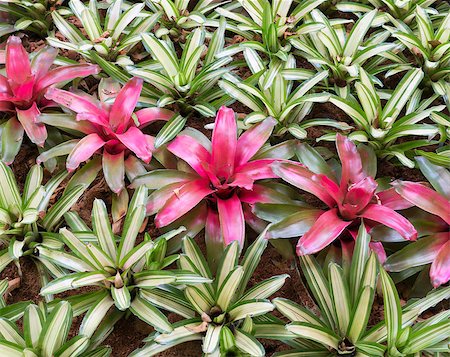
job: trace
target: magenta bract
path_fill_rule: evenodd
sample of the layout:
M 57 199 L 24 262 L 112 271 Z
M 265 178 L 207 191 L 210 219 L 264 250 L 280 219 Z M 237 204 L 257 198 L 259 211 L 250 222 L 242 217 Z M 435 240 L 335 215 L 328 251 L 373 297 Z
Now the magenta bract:
M 195 173 L 192 180 L 186 180 L 170 185 L 164 194 L 157 201 L 150 201 L 147 209 L 151 212 L 155 210 L 155 206 L 167 200 L 156 216 L 155 220 L 157 227 L 164 227 L 181 217 L 202 201 L 207 200 L 209 213 L 206 220 L 206 232 L 219 232 L 225 245 L 235 240 L 239 242 L 242 248 L 245 236 L 245 221 L 243 204 L 252 204 L 256 201 L 264 202 L 264 187 L 254 181 L 277 177 L 273 172 L 270 166 L 276 159 L 270 159 L 250 160 L 269 138 L 276 123 L 275 119 L 269 118 L 249 129 L 238 138 L 235 114 L 231 109 L 223 107 L 218 111 L 212 136 L 212 142 L 202 142 L 189 135 L 180 135 L 168 146 L 168 150 L 181 159 L 188 163 Z
M 341 160 L 342 168 L 341 178 L 339 182 L 322 174 L 317 174 L 300 164 L 293 162 L 279 162 L 272 165 L 274 172 L 286 181 L 299 188 L 314 195 L 324 202 L 329 208 L 317 220 L 308 232 L 301 237 L 297 245 L 297 255 L 303 255 L 316 253 L 328 245 L 341 235 L 344 231 L 360 224 L 361 217 L 369 226 L 379 223 L 383 224 L 397 231 L 407 240 L 414 240 L 418 237 L 416 230 L 408 220 L 394 210 L 384 205 L 376 193 L 377 185 L 376 181 L 365 173 L 361 157 L 354 143 L 346 137 L 338 134 L 336 142 L 339 156 Z
M 50 69 L 57 55 L 57 50 L 51 47 L 47 47 L 38 52 L 31 62 L 28 55 L 22 44 L 20 38 L 15 36 L 10 36 L 6 45 L 6 54 L 3 60 L 6 68 L 6 77 L 0 74 L 0 111 L 13 112 L 22 126 L 13 125 L 16 119 L 12 118 L 13 122 L 8 125 L 8 129 L 17 128 L 12 134 L 9 130 L 8 135 L 14 135 L 17 130 L 24 130 L 32 142 L 39 146 L 43 146 L 47 136 L 45 125 L 39 121 L 40 110 L 53 104 L 43 97 L 47 89 L 55 84 L 98 73 L 101 69 L 97 66 L 90 64 L 81 64 L 58 67 Z M 4 162 L 11 163 L 17 153 L 13 150 L 2 153 Z M 1 139 L 7 141 L 6 136 Z
M 142 128 L 157 120 L 169 120 L 174 113 L 169 110 L 158 108 L 145 108 L 134 113 L 143 85 L 143 79 L 133 78 L 121 89 L 112 105 L 101 102 L 91 96 L 78 94 L 54 88 L 48 90 L 45 97 L 77 113 L 76 120 L 86 122 L 86 125 L 82 127 L 85 136 L 78 142 L 69 155 L 66 164 L 68 171 L 72 171 L 78 168 L 80 164 L 93 156 L 98 150 L 103 149 L 103 169 L 106 181 L 113 192 L 120 193 L 124 186 L 124 173 L 125 161 L 131 153 L 146 163 L 150 162 L 154 148 L 154 138 L 142 132 Z

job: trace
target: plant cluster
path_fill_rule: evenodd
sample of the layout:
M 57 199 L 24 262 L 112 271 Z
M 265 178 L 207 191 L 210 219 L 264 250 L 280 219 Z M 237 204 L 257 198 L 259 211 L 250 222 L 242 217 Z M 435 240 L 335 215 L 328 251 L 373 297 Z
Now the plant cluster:
M 271 0 L 133 0 L 0 0 L 0 356 L 108 357 L 116 353 L 107 343 L 112 331 L 129 318 L 138 319 L 153 332 L 127 353 L 135 357 L 154 356 L 189 341 L 198 341 L 204 356 L 272 356 L 273 343 L 278 347 L 273 356 L 450 356 L 450 286 L 450 7 L 447 1 L 433 0 Z M 39 280 L 39 297 L 31 301 L 9 302 L 29 273 Z M 290 271 L 263 278 L 271 248 L 277 251 Z M 290 285 L 312 301 L 293 301 L 283 296 L 283 287 Z M 294 287 L 290 277 L 306 282 Z M 36 267 L 36 274 L 27 270 L 29 261 Z

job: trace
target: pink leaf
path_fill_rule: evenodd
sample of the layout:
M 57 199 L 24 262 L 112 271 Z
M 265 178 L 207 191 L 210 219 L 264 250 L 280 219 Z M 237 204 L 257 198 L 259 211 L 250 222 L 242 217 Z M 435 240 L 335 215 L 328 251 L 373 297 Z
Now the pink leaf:
M 31 63 L 31 69 L 32 73 L 35 77 L 36 81 L 37 81 L 48 72 L 54 61 L 59 51 L 55 47 L 47 46 L 39 51 L 33 59 Z
M 393 229 L 397 231 L 404 239 L 411 240 L 417 240 L 417 232 L 413 225 L 404 217 L 395 211 L 391 209 L 378 204 L 369 204 L 364 211 L 359 214 L 360 217 L 366 218 L 375 221 Z
M 41 91 L 54 84 L 70 80 L 81 77 L 85 77 L 93 74 L 97 74 L 102 70 L 97 65 L 87 64 L 81 64 L 77 65 L 62 66 L 57 68 L 50 71 L 37 81 L 35 86 L 35 90 L 38 94 Z
M 156 107 L 152 107 L 150 108 L 146 108 L 136 111 L 135 113 L 139 123 L 139 128 L 143 128 L 152 123 L 156 121 L 168 121 L 175 113 L 167 109 Z
M 404 198 L 421 209 L 440 217 L 448 224 L 450 224 L 450 202 L 446 198 L 435 191 L 419 183 L 398 180 L 392 183 L 392 184 L 397 192 Z
M 125 133 L 116 135 L 117 139 L 118 139 L 130 150 L 138 157 L 146 163 L 150 162 L 154 148 L 151 137 L 145 134 L 139 129 L 135 127 L 130 127 Z
M 219 110 L 216 118 L 215 125 L 212 136 L 212 165 L 214 166 L 217 177 L 222 177 L 228 179 L 232 174 L 234 170 L 234 166 L 237 143 L 237 125 L 234 112 L 232 109 L 222 106 Z
M 241 248 L 243 247 L 245 238 L 245 223 L 243 211 L 241 202 L 235 193 L 231 198 L 224 200 L 217 198 L 217 204 L 219 216 L 221 230 L 223 238 L 224 244 L 227 245 L 234 241 L 238 241 Z
M 95 115 L 98 119 L 98 123 L 103 123 L 101 124 L 108 127 L 108 115 L 100 106 L 99 102 L 95 98 L 89 99 L 87 96 L 79 95 L 66 91 L 54 88 L 49 88 L 45 95 L 46 98 L 68 108 L 77 113 L 85 113 Z
M 25 110 L 16 109 L 17 113 L 17 117 L 31 141 L 42 148 L 47 138 L 47 131 L 45 125 L 37 121 L 38 116 L 41 114 L 35 102 L 29 109 Z
M 233 176 L 232 181 L 227 185 L 230 186 L 235 187 L 239 187 L 243 188 L 247 190 L 252 190 L 254 181 L 254 179 L 250 176 L 245 173 L 238 173 Z
M 248 162 L 238 167 L 236 167 L 235 172 L 236 173 L 246 174 L 255 180 L 265 179 L 272 178 L 278 178 L 278 176 L 274 173 L 272 169 L 271 164 L 278 160 L 272 159 L 262 159 Z
M 410 208 L 414 206 L 415 205 L 405 199 L 400 195 L 396 192 L 395 188 L 389 188 L 389 189 L 379 192 L 376 194 L 381 202 L 383 206 L 390 208 L 394 210 L 401 210 Z
M 297 246 L 297 253 L 299 256 L 312 254 L 319 251 L 334 241 L 353 221 L 344 221 L 339 218 L 337 209 L 332 209 L 322 214 L 307 233 L 299 239 Z
M 171 223 L 188 212 L 200 202 L 208 195 L 214 191 L 209 186 L 209 181 L 204 179 L 198 179 L 185 184 L 179 189 L 174 190 L 172 196 L 156 216 L 155 219 L 155 223 L 157 227 L 163 227 Z
M 450 279 L 450 233 L 449 236 L 449 240 L 440 250 L 438 254 L 432 264 L 430 270 L 430 275 L 431 281 L 434 287 L 437 287 L 448 282 Z
M 327 204 L 330 208 L 336 206 L 336 201 L 320 183 L 320 177 L 309 170 L 300 164 L 293 162 L 276 162 L 271 165 L 274 173 L 287 182 L 301 189 L 314 195 Z
M 361 181 L 364 177 L 361 159 L 360 155 L 355 144 L 351 140 L 344 136 L 337 134 L 336 139 L 336 144 L 338 153 L 341 161 L 342 167 L 341 181 L 340 184 L 341 191 L 346 191 L 348 186 L 349 185 Z
M 168 200 L 173 196 L 175 191 L 178 191 L 181 187 L 187 183 L 185 180 L 181 182 L 177 182 L 170 184 L 166 185 L 163 187 L 152 192 L 147 201 L 146 210 L 148 216 L 155 214 L 162 209 Z
M 90 134 L 81 139 L 74 148 L 68 157 L 66 165 L 68 171 L 70 172 L 74 170 L 83 162 L 87 160 L 99 149 L 105 145 L 104 141 L 101 137 L 94 133 L 95 134 Z
M 208 262 L 214 267 L 217 267 L 218 264 L 223 251 L 224 245 L 222 239 L 220 225 L 219 217 L 218 212 L 210 208 L 208 210 L 205 227 L 205 241 L 207 249 Z
M 254 126 L 247 130 L 242 134 L 238 140 L 237 145 L 235 161 L 235 167 L 240 166 L 244 164 L 249 161 L 264 144 L 269 138 L 277 122 L 274 118 L 267 118 L 262 122 Z
M 10 87 L 8 81 L 6 77 L 0 74 L 0 93 L 5 93 L 11 95 Z
M 387 258 L 386 252 L 381 242 L 370 242 L 369 245 L 370 249 L 376 254 L 380 263 L 380 264 L 384 264 Z
M 284 196 L 278 197 L 280 196 L 279 192 L 273 189 L 263 185 L 259 184 L 254 184 L 252 190 L 241 190 L 239 193 L 239 197 L 241 201 L 249 204 L 262 203 L 286 203 Z
M 344 202 L 340 208 L 340 212 L 342 216 L 347 219 L 352 219 L 356 217 L 357 213 L 364 209 L 369 203 L 373 200 L 375 191 L 377 187 L 377 183 L 374 179 L 370 177 L 363 178 L 364 179 L 349 187 L 348 191 L 345 197 Z
M 132 115 L 136 106 L 138 102 L 139 98 L 143 85 L 143 79 L 135 77 L 126 83 L 119 93 L 115 100 L 110 112 L 109 121 L 112 128 L 116 130 L 117 133 L 123 133 L 127 128 Z
M 29 80 L 31 76 L 31 67 L 29 59 L 28 54 L 22 45 L 20 38 L 15 36 L 9 36 L 6 47 L 6 71 L 8 79 L 18 84 L 21 84 Z
M 190 136 L 184 135 L 180 135 L 171 143 L 167 147 L 169 151 L 180 158 L 188 163 L 199 175 L 206 178 L 207 176 L 203 167 L 202 163 L 211 163 L 211 154 L 200 143 Z

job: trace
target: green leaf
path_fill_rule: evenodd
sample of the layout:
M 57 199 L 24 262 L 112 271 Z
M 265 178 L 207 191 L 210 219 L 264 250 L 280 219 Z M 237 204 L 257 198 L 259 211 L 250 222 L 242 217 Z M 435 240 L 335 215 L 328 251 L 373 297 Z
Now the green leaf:
M 115 260 L 117 255 L 117 250 L 114 235 L 111 228 L 105 203 L 101 200 L 95 199 L 93 204 L 92 215 L 92 222 L 93 230 L 97 237 L 99 243 L 102 250 L 108 253 L 112 260 Z
M 165 144 L 171 140 L 176 137 L 176 136 L 184 127 L 186 123 L 187 118 L 182 116 L 176 113 L 163 127 L 158 133 L 155 139 L 155 143 L 154 144 L 155 148 L 158 148 Z
M 149 33 L 142 33 L 142 39 L 144 44 L 155 59 L 162 65 L 169 76 L 173 78 L 179 73 L 179 67 L 178 60 L 175 53 L 165 44 L 163 44 L 162 40 L 157 39 L 153 34 Z
M 350 322 L 350 316 L 351 302 L 349 296 L 348 287 L 346 282 L 344 279 L 343 272 L 341 267 L 334 263 L 330 263 L 328 267 L 329 271 L 328 275 L 330 282 L 330 291 L 332 294 L 336 319 L 339 331 L 343 337 L 346 333 Z
M 385 317 L 387 328 L 387 342 L 389 347 L 395 346 L 398 338 L 402 323 L 402 313 L 399 299 L 397 290 L 392 280 L 386 272 L 382 269 L 380 269 L 380 274 L 383 291 L 383 299 L 384 303 Z
M 130 307 L 130 309 L 133 313 L 135 315 L 159 331 L 164 332 L 169 332 L 173 331 L 173 327 L 167 319 L 167 317 L 151 304 L 147 301 L 138 296 L 134 298 L 134 299 Z
M 241 297 L 240 301 L 243 301 L 253 299 L 264 299 L 268 298 L 281 289 L 289 275 L 287 274 L 281 274 L 283 275 L 274 276 L 259 283 L 255 285 L 251 288 Z
M 333 331 L 325 327 L 315 325 L 307 323 L 301 322 L 295 322 L 285 326 L 289 331 L 294 333 L 304 338 L 312 340 L 324 345 L 330 348 L 337 350 L 339 345 L 339 338 L 335 335 Z
M 56 305 L 47 319 L 40 336 L 39 344 L 42 349 L 42 354 L 45 356 L 52 356 L 64 343 L 68 335 L 72 320 L 72 312 L 71 305 L 67 302 L 62 301 Z
M 34 305 L 29 305 L 25 311 L 23 319 L 23 332 L 27 346 L 34 348 L 38 348 L 39 339 L 44 323 L 44 317 L 41 311 L 38 306 Z
M 265 351 L 263 345 L 253 336 L 238 329 L 236 329 L 234 333 L 235 339 L 235 343 L 238 348 L 245 353 L 247 353 L 252 356 L 265 356 Z
M 247 300 L 239 302 L 231 306 L 228 313 L 231 321 L 238 321 L 247 317 L 248 316 L 252 317 L 254 316 L 263 315 L 274 310 L 275 306 L 267 300 L 257 299 L 247 299 Z
M 217 292 L 217 304 L 223 311 L 227 311 L 229 306 L 233 299 L 238 287 L 241 283 L 244 273 L 244 268 L 239 266 L 230 272 L 220 287 Z

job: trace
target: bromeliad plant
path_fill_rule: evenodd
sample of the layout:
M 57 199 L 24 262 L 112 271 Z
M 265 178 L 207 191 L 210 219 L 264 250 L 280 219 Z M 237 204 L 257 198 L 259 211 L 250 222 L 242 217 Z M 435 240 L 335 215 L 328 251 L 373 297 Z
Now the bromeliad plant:
M 370 148 L 363 146 L 358 147 L 349 139 L 338 134 L 336 138 L 336 145 L 342 167 L 333 170 L 316 150 L 302 143 L 297 150 L 297 155 L 302 164 L 292 162 L 276 162 L 272 164 L 272 170 L 276 175 L 294 186 L 314 195 L 328 207 L 325 211 L 314 208 L 294 206 L 294 211 L 288 207 L 282 212 L 288 212 L 285 217 L 274 222 L 269 229 L 268 235 L 272 238 L 288 238 L 303 235 L 299 240 L 297 246 L 297 254 L 301 256 L 315 253 L 326 247 L 346 231 L 355 236 L 355 227 L 359 226 L 362 218 L 368 230 L 379 223 L 395 230 L 406 240 L 415 240 L 417 236 L 416 230 L 408 220 L 385 204 L 383 200 L 389 200 L 392 194 L 391 190 L 377 191 L 378 185 L 374 178 L 376 174 L 376 158 Z M 264 219 L 266 209 L 257 205 L 254 211 Z M 383 247 L 378 243 L 372 243 L 372 248 L 383 253 Z
M 23 332 L 19 330 L 15 324 L 2 316 L 0 319 L 0 353 L 2 356 L 15 357 L 21 357 L 25 356 L 34 357 L 51 357 L 55 356 L 80 357 L 109 357 L 112 350 L 108 347 L 102 347 L 94 348 L 90 343 L 89 338 L 82 335 L 78 335 L 68 341 L 68 337 L 73 318 L 71 305 L 67 302 L 60 302 L 50 310 L 44 305 L 29 305 L 26 309 L 23 318 Z
M 225 30 L 226 24 L 223 19 L 206 47 L 205 41 L 206 31 L 202 28 L 195 29 L 187 38 L 180 58 L 177 54 L 174 43 L 169 39 L 163 40 L 150 33 L 142 34 L 143 44 L 154 60 L 141 63 L 134 69 L 130 71 L 131 74 L 142 78 L 155 89 L 151 95 L 146 99 L 160 107 L 164 107 L 171 104 L 175 104 L 183 118 L 195 112 L 207 117 L 215 116 L 217 110 L 226 100 L 222 91 L 216 84 L 221 77 L 235 67 L 234 65 L 227 66 L 233 59 L 229 56 L 224 56 L 216 59 L 216 54 L 222 49 L 225 43 Z M 184 127 L 184 121 L 179 127 L 178 132 Z
M 200 132 L 190 130 L 183 132 L 167 147 L 170 152 L 182 160 L 179 164 L 179 170 L 159 170 L 139 177 L 133 182 L 133 186 L 145 184 L 156 190 L 148 197 L 147 214 L 152 215 L 156 213 L 155 222 L 158 228 L 182 222 L 184 226 L 201 225 L 199 231 L 206 226 L 205 230 L 208 253 L 220 253 L 224 246 L 237 240 L 242 250 L 245 239 L 245 222 L 253 217 L 250 206 L 256 202 L 266 202 L 279 201 L 273 189 L 263 184 L 254 182 L 264 179 L 277 177 L 269 166 L 277 159 L 272 158 L 270 149 L 253 159 L 269 137 L 275 125 L 275 121 L 269 118 L 251 128 L 237 138 L 237 125 L 235 115 L 232 109 L 222 107 L 217 114 L 211 142 Z M 201 213 L 190 217 L 188 213 L 197 206 L 203 206 Z
M 288 133 L 299 139 L 305 139 L 307 135 L 307 128 L 320 125 L 333 127 L 343 130 L 353 129 L 345 123 L 325 118 L 303 120 L 311 111 L 314 102 L 325 102 L 331 96 L 327 93 L 311 93 L 318 84 L 327 78 L 329 72 L 325 71 L 315 73 L 314 71 L 296 68 L 296 59 L 290 54 L 286 61 L 272 60 L 267 67 L 254 49 L 246 48 L 244 54 L 248 66 L 254 75 L 244 80 L 227 73 L 219 83 L 220 87 L 230 96 L 251 109 L 252 113 L 244 117 L 243 124 L 247 125 L 265 120 L 268 116 L 277 120 L 277 125 L 273 135 L 282 136 Z M 297 85 L 296 81 L 304 81 Z
M 63 8 L 59 8 L 65 0 L 29 0 L 25 1 L 17 0 L 2 0 L 0 3 L 0 12 L 4 12 L 6 15 L 6 19 L 10 25 L 0 31 L 1 35 L 23 30 L 31 31 L 41 37 L 45 37 L 48 31 L 52 28 L 51 13 L 53 11 L 57 11 L 61 14 L 67 13 L 67 10 Z
M 20 148 L 23 138 L 24 131 L 33 143 L 42 147 L 47 138 L 47 131 L 45 125 L 38 119 L 42 109 L 55 105 L 43 97 L 49 87 L 67 82 L 77 78 L 99 73 L 100 67 L 89 64 L 82 64 L 62 66 L 50 69 L 57 55 L 57 50 L 51 47 L 46 47 L 41 50 L 30 60 L 29 56 L 22 44 L 20 38 L 15 36 L 10 36 L 7 42 L 6 49 L 0 56 L 0 63 L 5 63 L 6 76 L 0 73 L 0 109 L 2 113 L 0 119 L 1 149 L 0 147 L 1 160 L 7 164 L 12 163 Z
M 146 0 L 146 5 L 155 13 L 162 13 L 159 23 L 160 27 L 155 31 L 155 35 L 159 38 L 165 38 L 169 37 L 180 41 L 191 29 L 205 25 L 213 25 L 218 20 L 214 20 L 215 16 L 214 9 L 223 5 L 221 1 L 205 0 L 196 1 L 184 0 Z M 237 6 L 232 3 L 225 8 L 233 7 Z
M 167 240 L 184 230 L 184 227 L 153 240 L 147 233 L 141 243 L 136 244 L 137 237 L 145 221 L 145 200 L 147 196 L 147 189 L 143 187 L 135 192 L 126 215 L 121 236 L 117 237 L 113 234 L 104 202 L 97 199 L 94 203 L 92 213 L 93 231 L 89 230 L 85 223 L 74 213 L 65 217 L 73 231 L 64 228 L 60 230 L 60 237 L 70 250 L 70 253 L 60 250 L 38 247 L 39 254 L 41 258 L 67 269 L 72 272 L 50 282 L 41 289 L 41 295 L 45 296 L 89 286 L 98 288 L 95 292 L 81 295 L 76 298 L 76 304 L 83 307 L 77 311 L 77 315 L 87 311 L 80 328 L 80 334 L 91 337 L 103 321 L 112 327 L 126 312 L 130 312 L 158 330 L 165 332 L 172 332 L 172 327 L 164 314 L 152 305 L 145 294 L 160 286 L 173 283 L 186 284 L 202 283 L 209 280 L 189 272 L 163 269 L 178 259 L 178 255 L 166 256 Z
M 173 306 L 172 310 L 187 319 L 174 324 L 174 330 L 169 334 L 153 333 L 146 340 L 147 344 L 142 348 L 134 352 L 129 356 L 136 357 L 152 356 L 179 344 L 190 341 L 203 340 L 202 344 L 203 356 L 240 355 L 265 356 L 265 349 L 255 336 L 255 325 L 253 319 L 266 314 L 274 309 L 273 304 L 267 299 L 284 285 L 287 275 L 274 276 L 255 285 L 251 288 L 246 287 L 256 268 L 267 245 L 264 231 L 252 245 L 248 248 L 239 266 L 240 247 L 236 241 L 230 244 L 222 254 L 221 260 L 216 274 L 211 273 L 210 268 L 196 243 L 188 237 L 184 239 L 182 248 L 183 252 L 178 263 L 180 268 L 215 281 L 186 288 L 183 292 L 176 290 L 163 290 L 153 293 L 152 303 L 162 307 Z M 175 307 L 172 301 L 178 301 Z
M 398 180 L 392 183 L 397 193 L 402 197 L 391 204 L 404 207 L 415 206 L 430 214 L 423 216 L 423 212 L 416 210 L 410 210 L 405 214 L 415 226 L 422 237 L 416 242 L 407 245 L 402 249 L 389 256 L 385 263 L 385 267 L 388 271 L 397 272 L 409 270 L 413 274 L 425 265 L 432 263 L 429 274 L 434 287 L 447 283 L 450 279 L 450 192 L 448 188 L 448 183 L 450 179 L 450 172 L 443 168 L 432 164 L 424 158 L 417 158 L 420 168 L 436 191 L 420 183 Z M 380 235 L 380 239 L 392 238 L 392 234 L 386 234 L 384 238 Z
M 33 259 L 40 273 L 41 281 L 44 285 L 48 280 L 49 276 L 60 276 L 65 273 L 53 264 L 43 263 L 35 251 L 38 246 L 51 247 L 62 247 L 61 242 L 53 237 L 50 232 L 54 231 L 59 224 L 63 216 L 77 201 L 90 183 L 74 176 L 69 182 L 63 194 L 52 207 L 48 210 L 49 202 L 62 182 L 68 175 L 65 171 L 56 175 L 43 186 L 43 169 L 37 165 L 33 166 L 27 176 L 23 191 L 21 195 L 12 170 L 0 161 L 0 180 L 2 184 L 0 190 L 0 244 L 4 247 L 0 251 L 0 272 L 13 261 L 16 265 L 21 276 L 22 274 L 19 262 L 20 257 L 29 257 Z
M 141 33 L 150 31 L 159 19 L 160 13 L 153 14 L 143 10 L 145 3 L 141 2 L 130 5 L 122 0 L 116 0 L 107 3 L 91 0 L 87 6 L 80 0 L 69 0 L 69 6 L 73 15 L 81 22 L 84 33 L 68 21 L 56 11 L 52 12 L 52 16 L 55 26 L 66 40 L 59 40 L 54 33 L 47 38 L 48 43 L 57 48 L 76 51 L 92 62 L 96 62 L 96 54 L 109 61 L 116 63 L 121 66 L 133 65 L 132 52 L 141 39 Z M 106 17 L 102 15 L 106 9 Z M 103 4 L 108 4 L 105 10 Z
M 68 172 L 76 170 L 82 162 L 89 160 L 97 152 L 101 149 L 103 173 L 107 183 L 111 190 L 118 194 L 123 190 L 125 183 L 125 174 L 133 176 L 135 165 L 136 157 L 146 163 L 150 162 L 154 148 L 154 137 L 143 133 L 142 129 L 153 122 L 159 120 L 169 120 L 173 114 L 170 110 L 155 108 L 145 108 L 134 112 L 142 89 L 143 81 L 137 78 L 132 78 L 118 93 L 112 105 L 87 95 L 82 95 L 54 88 L 47 90 L 46 98 L 55 102 L 75 112 L 76 116 L 71 115 L 51 114 L 41 116 L 41 121 L 64 130 L 74 131 L 86 135 L 80 139 L 74 139 L 63 143 L 41 154 L 38 158 L 37 162 L 43 162 L 54 157 L 68 154 L 66 165 Z M 117 88 L 111 84 L 112 89 Z
M 310 12 L 321 4 L 327 0 L 309 0 L 300 2 L 291 10 L 293 0 L 278 0 L 271 2 L 268 0 L 237 0 L 248 15 L 242 13 L 240 7 L 234 12 L 229 9 L 220 7 L 216 9 L 217 13 L 235 22 L 238 29 L 247 37 L 249 37 L 246 33 L 252 34 L 252 37 L 260 37 L 260 41 L 246 41 L 240 44 L 234 45 L 227 50 L 235 49 L 237 52 L 244 48 L 252 48 L 271 57 L 277 57 L 283 61 L 286 61 L 291 48 L 288 38 L 306 34 L 310 32 L 316 31 L 324 26 L 319 23 L 310 23 L 298 26 L 299 22 Z
M 398 65 L 385 74 L 390 75 L 417 67 L 421 67 L 425 74 L 424 85 L 432 87 L 435 92 L 441 96 L 446 96 L 446 87 L 450 79 L 450 29 L 450 12 L 443 18 L 438 26 L 434 25 L 428 13 L 422 7 L 418 6 L 415 9 L 415 15 L 417 26 L 411 28 L 400 22 L 394 22 L 397 27 L 387 27 L 391 32 L 393 37 L 397 38 L 409 51 L 413 59 L 411 64 L 411 56 L 407 57 L 401 53 L 397 55 Z
M 340 356 L 345 355 L 372 356 L 412 356 L 419 352 L 429 352 L 448 351 L 447 340 L 450 326 L 448 310 L 420 323 L 414 324 L 418 316 L 441 301 L 450 298 L 450 288 L 443 288 L 434 291 L 424 298 L 400 308 L 400 301 L 394 284 L 389 276 L 378 264 L 375 253 L 370 253 L 369 245 L 370 237 L 367 233 L 365 227 L 361 225 L 349 269 L 344 268 L 332 261 L 324 270 L 313 256 L 301 256 L 300 262 L 309 287 L 320 312 L 320 317 L 287 299 L 275 298 L 273 302 L 277 309 L 292 322 L 286 326 L 288 331 L 295 334 L 305 347 L 289 351 L 276 353 L 275 356 Z M 385 320 L 371 328 L 367 327 L 371 313 L 379 274 L 383 289 Z
M 438 143 L 430 139 L 441 133 L 438 125 L 421 123 L 433 113 L 438 113 L 444 109 L 445 105 L 431 106 L 437 95 L 422 100 L 423 91 L 418 88 L 424 76 L 423 71 L 419 69 L 410 70 L 403 77 L 395 89 L 389 96 L 387 101 L 383 106 L 381 97 L 368 73 L 361 68 L 358 80 L 355 84 L 356 93 L 359 100 L 352 96 L 345 98 L 334 95 L 330 97 L 330 101 L 350 116 L 359 130 L 349 135 L 357 141 L 369 143 L 373 147 L 380 158 L 397 158 L 403 165 L 413 168 L 415 164 L 410 158 L 412 149 Z M 428 137 L 423 140 L 412 140 L 407 142 L 397 143 L 397 140 L 411 135 Z
M 375 18 L 377 11 L 373 10 L 359 19 L 348 34 L 343 23 L 335 24 L 320 11 L 316 9 L 311 12 L 309 23 L 318 23 L 324 25 L 321 30 L 289 39 L 292 44 L 299 51 L 299 55 L 305 58 L 317 69 L 330 71 L 327 83 L 334 87 L 335 93 L 345 99 L 351 91 L 350 83 L 358 77 L 360 67 L 364 68 L 375 80 L 375 75 L 384 69 L 382 65 L 386 60 L 385 56 L 387 52 L 392 50 L 398 45 L 384 42 L 389 36 L 389 31 L 383 30 L 374 32 L 368 38 L 367 34 Z

